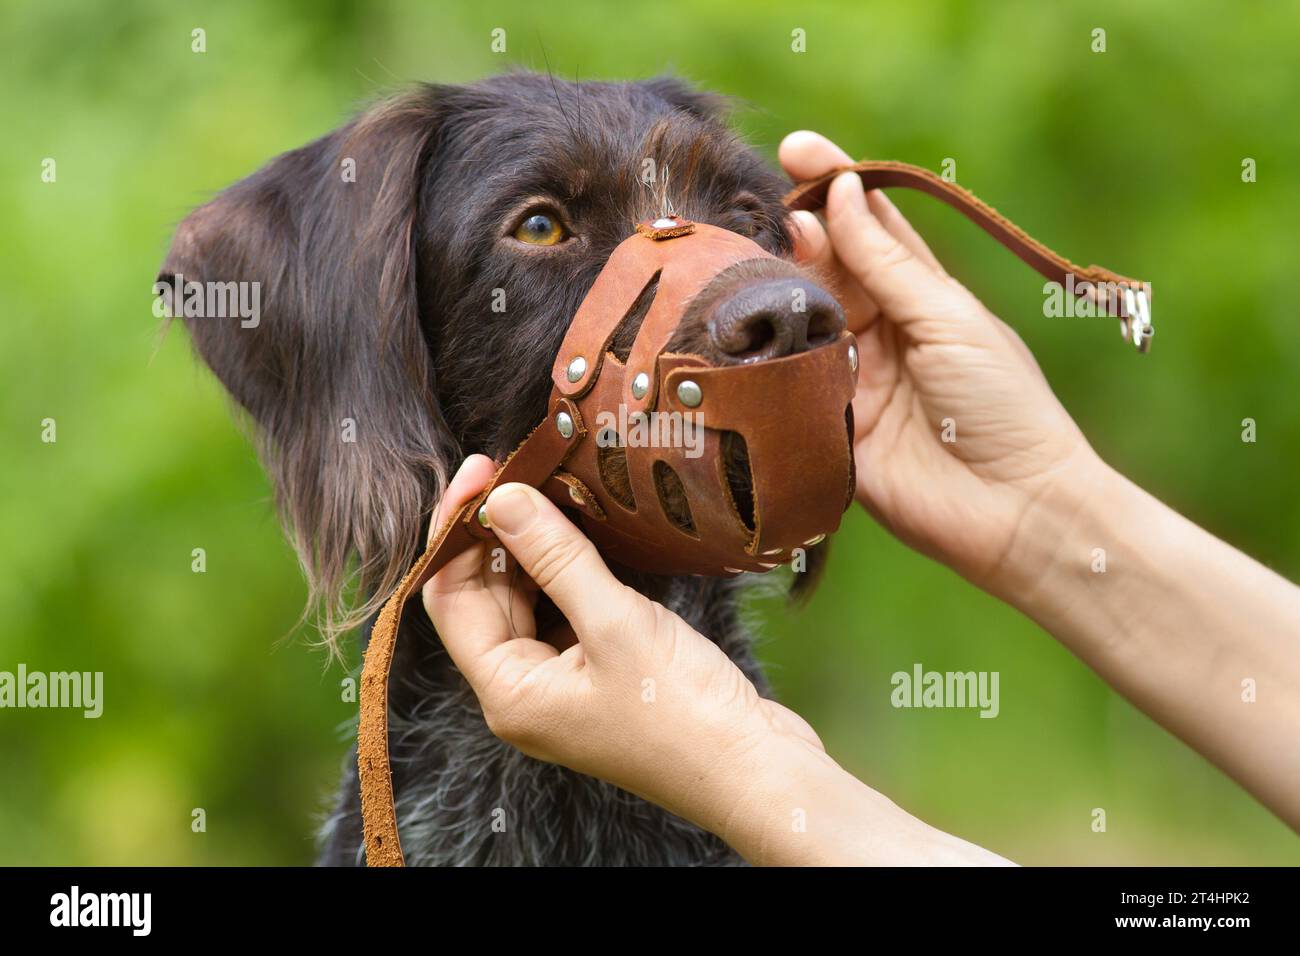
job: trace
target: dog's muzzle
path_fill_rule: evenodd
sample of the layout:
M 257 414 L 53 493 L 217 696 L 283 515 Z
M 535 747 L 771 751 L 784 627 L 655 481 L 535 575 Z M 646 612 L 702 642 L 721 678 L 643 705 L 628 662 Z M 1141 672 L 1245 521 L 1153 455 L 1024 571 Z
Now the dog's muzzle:
M 737 263 L 773 257 L 748 238 L 716 227 L 669 218 L 646 223 L 616 248 L 576 314 L 555 361 L 549 417 L 538 430 L 553 430 L 564 443 L 536 442 L 563 458 L 541 488 L 557 505 L 577 511 L 583 529 L 609 561 L 640 570 L 664 574 L 734 575 L 744 571 L 766 571 L 792 560 L 835 530 L 853 495 L 852 402 L 858 368 L 855 338 L 848 332 L 812 350 L 747 364 L 716 365 L 699 356 L 666 352 L 691 300 L 719 275 Z M 609 347 L 624 317 L 653 283 L 653 297 L 624 364 Z M 537 432 L 516 453 L 530 453 Z
M 806 351 L 739 365 L 718 365 L 697 356 L 666 351 L 692 299 L 725 270 L 747 260 L 774 258 L 749 239 L 716 227 L 669 217 L 643 224 L 615 249 L 580 307 L 554 361 L 548 415 L 502 465 L 482 495 L 448 520 L 384 606 L 372 630 L 362 673 L 358 758 L 367 865 L 403 865 L 388 757 L 387 684 L 402 609 L 434 573 L 473 543 L 493 537 L 482 506 L 491 490 L 506 482 L 522 482 L 538 488 L 577 518 L 607 559 L 629 567 L 662 574 L 734 575 L 746 571 L 766 571 L 792 560 L 836 529 L 854 491 L 851 405 L 859 364 L 852 333 Z M 854 164 L 865 188 L 902 186 L 928 192 L 969 217 L 1043 275 L 1093 302 L 1097 314 L 1115 315 L 1134 346 L 1145 352 L 1151 339 L 1150 286 L 1094 266 L 1081 268 L 1041 245 L 968 192 L 927 170 L 891 161 Z M 655 292 L 625 362 L 609 349 L 617 328 L 653 283 Z M 796 187 L 784 200 L 789 209 L 815 209 L 823 205 L 835 172 Z

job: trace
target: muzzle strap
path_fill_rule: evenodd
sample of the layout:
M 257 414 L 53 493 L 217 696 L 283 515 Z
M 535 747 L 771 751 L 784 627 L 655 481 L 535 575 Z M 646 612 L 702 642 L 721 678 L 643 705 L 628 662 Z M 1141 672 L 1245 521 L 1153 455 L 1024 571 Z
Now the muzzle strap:
M 843 172 L 857 172 L 866 190 L 899 187 L 919 190 L 945 203 L 964 215 L 1047 279 L 1089 301 L 1102 313 L 1120 319 L 1122 333 L 1141 352 L 1146 352 L 1155 331 L 1150 319 L 1151 285 L 1096 265 L 1081 267 L 1036 240 L 967 190 L 928 169 L 894 161 L 863 161 L 796 185 L 783 199 L 788 209 L 814 211 L 824 207 L 831 181 Z

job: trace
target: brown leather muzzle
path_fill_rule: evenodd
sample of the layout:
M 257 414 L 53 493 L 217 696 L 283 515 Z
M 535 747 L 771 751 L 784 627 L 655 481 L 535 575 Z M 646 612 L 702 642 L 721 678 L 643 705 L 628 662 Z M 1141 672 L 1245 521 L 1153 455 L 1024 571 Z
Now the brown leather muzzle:
M 547 416 L 504 463 L 481 495 L 447 520 L 383 608 L 370 635 L 362 677 L 358 756 L 367 865 L 402 865 L 388 754 L 387 681 L 403 607 L 435 572 L 470 545 L 493 536 L 479 515 L 489 491 L 506 482 L 528 483 L 580 516 L 582 528 L 611 562 L 662 574 L 734 575 L 742 571 L 764 571 L 789 561 L 836 529 L 854 491 L 851 409 L 859 361 L 851 333 L 808 351 L 748 364 L 720 366 L 695 355 L 666 352 L 691 300 L 725 269 L 743 261 L 772 257 L 749 239 L 706 224 L 660 221 L 643 225 L 615 249 L 577 312 L 555 359 Z M 1079 276 L 1078 294 L 1119 319 L 1126 335 L 1144 352 L 1150 337 L 1149 286 L 1094 266 L 1084 270 L 1047 249 L 964 190 L 924 169 L 886 161 L 853 165 L 867 188 L 899 186 L 919 189 L 953 205 L 1053 282 Z M 657 288 L 624 363 L 609 349 L 616 331 L 643 292 L 657 279 Z M 791 209 L 819 209 L 834 173 L 796 187 L 785 199 Z M 726 449 L 743 441 L 749 470 L 747 508 L 737 501 Z M 616 444 L 627 474 L 612 482 L 608 448 Z M 639 421 L 662 440 L 637 440 Z M 1098 289 L 1115 286 L 1124 295 L 1103 300 Z
M 541 427 L 585 429 L 543 490 L 559 505 L 577 510 L 584 530 L 609 560 L 636 569 L 665 574 L 725 575 L 774 569 L 836 529 L 853 493 L 850 407 L 858 368 L 853 336 L 845 331 L 836 341 L 808 351 L 750 364 L 717 366 L 699 356 L 666 352 L 690 301 L 733 264 L 772 257 L 748 238 L 713 226 L 669 219 L 643 225 L 613 252 L 576 315 L 553 365 L 552 419 Z M 641 295 L 654 282 L 654 295 L 624 364 L 609 348 L 616 329 Z M 745 505 L 736 500 L 724 446 L 745 448 L 749 483 Z M 574 403 L 578 415 L 563 410 L 561 399 Z M 782 415 L 770 413 L 775 404 L 787 409 Z

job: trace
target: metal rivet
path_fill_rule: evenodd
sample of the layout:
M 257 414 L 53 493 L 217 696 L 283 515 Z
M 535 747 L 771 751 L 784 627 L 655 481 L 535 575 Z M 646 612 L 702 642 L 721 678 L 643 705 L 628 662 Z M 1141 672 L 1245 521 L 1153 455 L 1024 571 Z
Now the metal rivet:
M 568 491 L 570 498 L 576 503 L 580 505 L 585 506 L 586 503 L 580 491 L 574 486 L 570 485 Z
M 856 345 L 850 344 L 848 351 L 848 356 L 850 368 L 853 373 L 858 372 L 859 360 L 858 351 Z
M 634 398 L 639 399 L 644 398 L 648 392 L 649 386 L 649 377 L 647 373 L 641 372 L 634 377 L 631 388 L 631 392 Z
M 820 534 L 804 542 L 804 545 L 810 547 L 819 544 L 826 539 L 826 534 Z
M 565 411 L 561 411 L 556 415 L 555 422 L 556 426 L 561 436 L 567 439 L 573 435 L 574 431 L 574 422 L 571 416 Z
M 566 374 L 569 382 L 574 383 L 578 382 L 586 372 L 587 366 L 586 360 L 581 356 L 577 356 L 568 364 Z
M 486 501 L 478 510 L 477 517 L 480 524 L 484 527 L 490 527 L 488 518 Z
M 682 404 L 688 407 L 696 407 L 700 405 L 702 401 L 702 391 L 697 383 L 691 380 L 684 380 L 677 387 L 677 395 Z

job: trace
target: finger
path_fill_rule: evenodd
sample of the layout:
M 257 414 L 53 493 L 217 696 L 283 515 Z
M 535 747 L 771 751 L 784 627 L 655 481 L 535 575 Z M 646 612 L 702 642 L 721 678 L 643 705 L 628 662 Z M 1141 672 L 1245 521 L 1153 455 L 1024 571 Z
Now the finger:
M 790 218 L 796 261 L 811 269 L 814 274 L 829 283 L 832 291 L 843 307 L 848 329 L 855 333 L 863 332 L 878 316 L 879 310 L 857 281 L 839 260 L 822 224 L 813 213 L 805 211 L 795 211 Z
M 499 599 L 484 585 L 483 565 L 486 550 L 482 544 L 476 544 L 451 560 L 423 586 L 422 596 L 426 611 L 456 664 L 465 672 L 472 668 L 474 659 L 502 640 L 500 628 L 492 625 L 501 618 Z M 431 521 L 430 543 L 444 520 L 452 520 L 462 507 L 480 493 L 495 473 L 495 463 L 484 455 L 468 457 L 449 484 Z
M 978 302 L 958 284 L 936 272 L 880 223 L 869 209 L 860 179 L 855 173 L 846 173 L 833 180 L 828 199 L 828 232 L 840 260 L 879 305 L 887 318 L 908 330 L 909 335 L 920 341 L 951 341 L 974 322 L 981 311 Z
M 817 178 L 833 170 L 852 164 L 853 160 L 843 150 L 821 134 L 806 129 L 789 133 L 782 141 L 778 150 L 778 158 L 787 175 L 796 182 Z
M 522 575 L 496 570 L 489 565 L 496 559 L 488 553 L 485 543 L 476 544 L 447 564 L 426 584 L 423 593 L 425 607 L 438 636 L 452 660 L 484 703 L 494 680 L 504 678 L 509 686 L 539 662 L 557 656 L 557 649 L 536 640 L 536 624 L 532 606 L 537 592 L 522 587 Z
M 487 547 L 483 563 L 482 577 L 489 592 L 496 601 L 512 635 L 516 637 L 537 637 L 535 612 L 539 591 L 535 584 L 519 566 L 517 562 L 499 542 L 491 542 Z
M 493 648 L 516 636 L 503 622 L 506 618 L 498 598 L 491 593 L 483 579 L 484 544 L 476 543 L 439 570 L 424 586 L 422 596 L 426 611 L 439 637 L 456 665 L 472 682 L 480 659 Z
M 852 164 L 853 160 L 841 149 L 825 137 L 815 132 L 803 130 L 788 134 L 779 147 L 779 159 L 787 174 L 796 182 L 819 177 L 833 170 Z M 942 274 L 947 274 L 938 260 L 920 235 L 882 191 L 873 190 L 867 194 L 869 207 L 882 225 L 920 259 Z
M 925 241 L 882 190 L 874 189 L 866 194 L 868 208 L 891 234 L 902 243 L 919 259 L 942 276 L 948 274 Z
M 471 455 L 462 464 L 452 479 L 434 511 L 429 527 L 427 546 L 431 546 L 444 524 L 453 519 L 464 505 L 479 495 L 495 473 L 495 463 L 485 455 Z M 479 570 L 483 557 L 483 547 L 475 546 L 454 558 L 424 585 L 425 606 L 437 595 L 457 593 L 479 577 Z
M 583 642 L 600 639 L 616 630 L 616 625 L 627 617 L 631 592 L 612 575 L 592 544 L 550 501 L 532 487 L 511 482 L 494 490 L 486 502 L 489 523 L 498 538 L 515 556 L 522 568 L 552 600 Z
M 836 266 L 835 257 L 830 241 L 822 224 L 812 212 L 800 210 L 790 214 L 789 220 L 794 246 L 794 256 L 796 261 L 815 269 L 829 272 Z
M 467 457 L 452 479 L 434 511 L 430 524 L 427 544 L 431 544 L 441 526 L 449 517 L 458 513 L 463 506 L 481 492 L 495 474 L 496 464 L 488 457 L 479 453 Z

